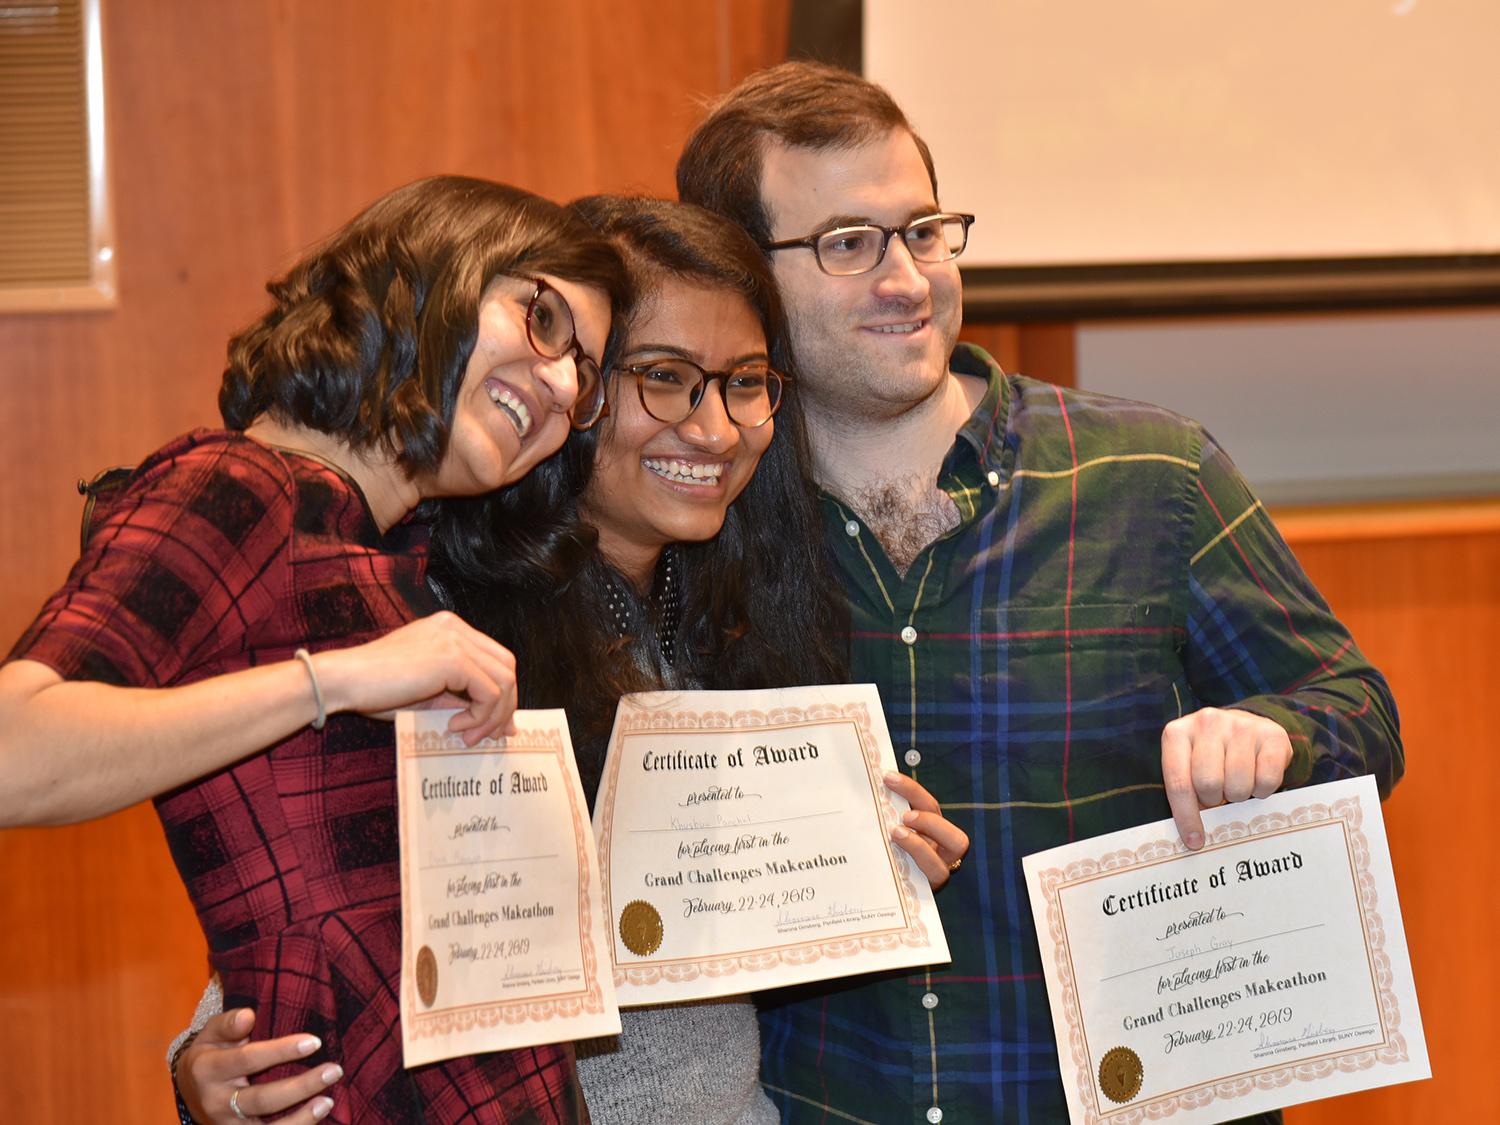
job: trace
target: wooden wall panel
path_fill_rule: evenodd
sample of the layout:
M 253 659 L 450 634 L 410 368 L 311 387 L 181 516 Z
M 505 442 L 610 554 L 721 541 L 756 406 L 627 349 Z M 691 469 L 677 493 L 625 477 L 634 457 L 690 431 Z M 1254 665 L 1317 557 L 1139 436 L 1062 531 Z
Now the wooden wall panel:
M 178 432 L 218 420 L 214 402 L 228 335 L 263 308 L 263 284 L 302 250 L 386 190 L 423 175 L 453 171 L 511 181 L 559 199 L 610 189 L 672 194 L 675 155 L 705 100 L 785 54 L 788 0 L 323 0 L 309 4 L 288 0 L 105 0 L 103 13 L 108 127 L 117 219 L 118 308 L 104 313 L 0 316 L 0 643 L 8 648 L 75 558 L 80 504 L 72 482 L 104 465 L 136 460 Z M 205 948 L 149 807 L 141 806 L 77 829 L 0 833 L 0 1119 L 19 1122 L 168 1121 L 173 1114 L 161 1059 L 167 1042 L 190 1014 L 204 977 Z
M 1500 1003 L 1500 971 L 1490 949 L 1500 926 L 1500 902 L 1492 890 L 1500 881 L 1500 855 L 1493 838 L 1493 802 L 1500 793 L 1500 741 L 1489 704 L 1500 676 L 1500 533 L 1492 519 L 1487 530 L 1431 534 L 1374 535 L 1367 524 L 1358 538 L 1331 539 L 1314 523 L 1305 542 L 1291 521 L 1286 530 L 1304 566 L 1372 661 L 1387 675 L 1399 702 L 1408 772 L 1385 807 L 1386 823 L 1434 1079 L 1297 1107 L 1286 1114 L 1288 1125 L 1395 1125 L 1413 1122 L 1472 1122 L 1500 1120 L 1500 1088 L 1483 1078 L 1493 1070 L 1495 1010 Z
M 1076 325 L 1071 322 L 1006 323 L 971 321 L 964 323 L 959 339 L 976 344 L 990 353 L 1004 370 L 1065 386 L 1076 386 Z
M 165 1068 L 166 1048 L 193 1011 L 207 974 L 206 943 L 172 865 L 154 812 L 144 804 L 83 826 L 0 833 L 0 1086 L 5 1101 L 4 1120 L 18 1122 L 173 1121 Z

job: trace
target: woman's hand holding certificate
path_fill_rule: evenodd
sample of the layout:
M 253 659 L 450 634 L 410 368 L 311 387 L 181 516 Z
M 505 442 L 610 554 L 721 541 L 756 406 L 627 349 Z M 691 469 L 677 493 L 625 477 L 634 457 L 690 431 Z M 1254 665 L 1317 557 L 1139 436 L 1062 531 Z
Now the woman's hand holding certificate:
M 620 704 L 594 817 L 621 1006 L 724 995 L 863 972 L 948 961 L 948 952 L 926 876 L 889 841 L 906 806 L 881 781 L 894 760 L 875 688 L 861 685 L 740 692 L 651 693 L 626 697 Z

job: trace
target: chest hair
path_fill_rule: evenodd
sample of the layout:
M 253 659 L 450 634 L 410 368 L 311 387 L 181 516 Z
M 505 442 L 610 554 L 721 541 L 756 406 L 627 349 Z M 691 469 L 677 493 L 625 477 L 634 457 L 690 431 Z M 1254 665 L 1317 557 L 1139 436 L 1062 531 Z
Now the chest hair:
M 941 489 L 916 477 L 881 482 L 849 498 L 849 502 L 877 538 L 893 566 L 904 577 L 922 550 L 959 524 L 961 516 L 957 506 L 949 495 Z

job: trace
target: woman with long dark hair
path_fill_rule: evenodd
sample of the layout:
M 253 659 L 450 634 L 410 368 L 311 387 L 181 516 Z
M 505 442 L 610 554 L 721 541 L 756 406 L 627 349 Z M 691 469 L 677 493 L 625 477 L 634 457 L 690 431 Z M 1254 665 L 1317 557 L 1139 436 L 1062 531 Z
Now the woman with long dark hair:
M 497 642 L 435 606 L 425 586 L 427 523 L 408 517 L 441 498 L 482 493 L 516 481 L 558 448 L 569 430 L 568 412 L 595 412 L 599 368 L 613 306 L 628 300 L 618 254 L 575 216 L 527 192 L 479 180 L 438 176 L 386 195 L 270 285 L 271 309 L 232 341 L 219 399 L 225 429 L 193 431 L 152 454 L 101 509 L 82 558 L 0 668 L 0 825 L 78 821 L 153 797 L 230 1003 L 254 1008 L 268 1035 L 291 1033 L 345 1066 L 341 1121 L 586 1120 L 567 1046 L 476 1056 L 409 1071 L 402 1068 L 396 993 L 400 948 L 393 710 L 455 697 L 463 708 L 450 727 L 471 740 L 507 729 L 515 703 L 514 660 Z
M 566 707 L 587 792 L 594 791 L 618 699 L 625 693 L 674 686 L 742 689 L 840 681 L 846 677 L 837 598 L 829 582 L 815 500 L 803 474 L 805 438 L 775 286 L 758 252 L 726 221 L 690 205 L 607 195 L 581 200 L 572 207 L 621 249 L 639 299 L 623 319 L 607 373 L 609 413 L 591 432 L 575 434 L 560 453 L 517 487 L 450 505 L 436 525 L 432 577 L 455 610 L 490 636 L 503 637 L 523 664 L 523 707 Z

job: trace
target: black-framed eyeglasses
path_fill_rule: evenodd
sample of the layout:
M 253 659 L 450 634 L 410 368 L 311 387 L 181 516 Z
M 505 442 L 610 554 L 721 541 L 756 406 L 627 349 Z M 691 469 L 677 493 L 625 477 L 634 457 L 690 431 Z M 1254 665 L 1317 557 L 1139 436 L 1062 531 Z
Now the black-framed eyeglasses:
M 602 417 L 604 406 L 604 389 L 602 376 L 597 362 L 587 355 L 578 339 L 572 310 L 561 293 L 542 278 L 526 277 L 535 287 L 527 306 L 525 321 L 528 342 L 535 353 L 545 359 L 554 360 L 571 355 L 574 360 L 578 391 L 569 413 L 572 428 L 586 431 Z
M 719 381 L 726 414 L 731 422 L 742 428 L 757 428 L 770 421 L 779 409 L 788 377 L 765 364 L 749 363 L 724 371 L 707 371 L 690 360 L 672 357 L 618 366 L 615 370 L 619 375 L 633 375 L 641 403 L 648 415 L 661 422 L 675 424 L 688 418 L 700 404 L 709 383 Z
M 901 226 L 891 227 L 869 224 L 840 227 L 799 238 L 766 243 L 762 247 L 766 252 L 805 247 L 812 250 L 822 271 L 833 276 L 849 276 L 868 272 L 880 266 L 892 237 L 899 234 L 912 258 L 918 262 L 935 263 L 957 258 L 966 247 L 969 229 L 976 217 L 972 214 L 943 212 L 919 217 Z

